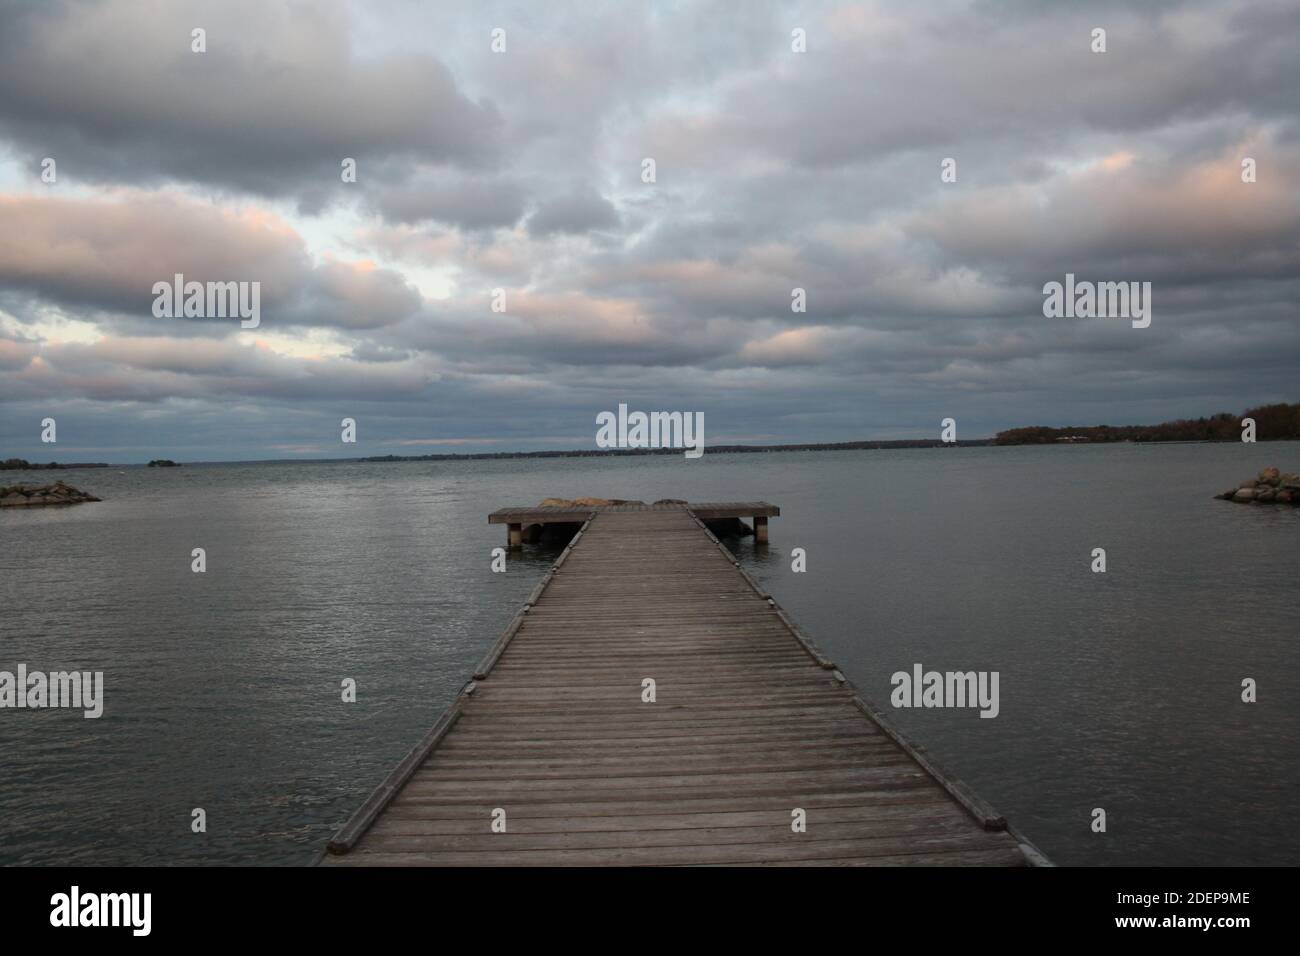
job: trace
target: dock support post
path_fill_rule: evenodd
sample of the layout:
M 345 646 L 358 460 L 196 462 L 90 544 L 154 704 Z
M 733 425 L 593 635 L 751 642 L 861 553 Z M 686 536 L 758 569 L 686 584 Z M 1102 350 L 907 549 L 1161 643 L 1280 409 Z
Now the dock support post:
M 768 518 L 765 516 L 756 516 L 753 518 L 755 537 L 756 543 L 764 544 L 768 543 Z
M 508 548 L 513 550 L 521 548 L 522 544 L 522 524 L 516 523 L 510 523 L 508 526 Z

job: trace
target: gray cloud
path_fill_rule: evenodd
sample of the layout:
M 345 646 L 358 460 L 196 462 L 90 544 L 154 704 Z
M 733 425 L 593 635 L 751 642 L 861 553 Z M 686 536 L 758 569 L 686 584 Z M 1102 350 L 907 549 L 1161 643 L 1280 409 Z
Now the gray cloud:
M 389 222 L 411 224 L 425 222 L 435 222 L 455 226 L 468 231 L 512 227 L 524 215 L 526 194 L 521 186 L 511 181 L 469 177 L 452 178 L 430 177 L 378 190 L 373 204 Z
M 430 54 L 394 54 L 380 58 L 363 57 L 349 45 L 349 22 L 341 5 L 319 5 L 308 12 L 287 5 L 248 0 L 178 4 L 159 0 L 110 0 L 100 3 L 60 0 L 35 5 L 14 0 L 0 10 L 5 29 L 0 35 L 0 129 L 33 166 L 41 156 L 55 156 L 66 180 L 139 183 L 187 180 L 276 196 L 342 188 L 340 163 L 344 157 L 357 158 L 364 172 L 367 162 L 398 158 L 479 168 L 496 160 L 500 146 L 500 119 L 493 105 L 466 98 L 445 66 Z M 207 53 L 191 52 L 191 30 L 198 25 L 207 30 Z
M 647 9 L 489 0 L 461 10 L 395 2 L 323 5 L 307 18 L 285 3 L 56 2 L 6 5 L 0 0 L 0 147 L 0 295 L 0 394 L 21 421 L 61 403 L 112 441 L 128 442 L 137 406 L 184 437 L 184 422 L 242 394 L 260 400 L 242 440 L 212 421 L 213 458 L 308 447 L 342 400 L 364 409 L 374 441 L 500 438 L 526 448 L 533 437 L 583 434 L 593 413 L 622 401 L 705 410 L 720 433 L 815 441 L 911 433 L 960 407 L 965 436 L 1034 421 L 1144 421 L 1292 399 L 1300 364 L 1300 134 L 1294 90 L 1300 85 L 1296 0 L 1231 7 L 1204 0 L 1090 4 L 1087 10 L 1024 2 L 753 4 L 742 18 L 722 0 Z M 258 278 L 264 283 L 264 344 L 237 339 L 235 323 L 151 320 L 148 288 L 177 270 L 196 280 Z M 1041 285 L 1070 271 L 1084 278 L 1150 280 L 1156 289 L 1152 328 L 1043 318 Z M 55 154 L 61 181 L 39 184 L 37 161 Z M 189 29 L 207 26 L 209 53 L 189 54 Z M 509 52 L 491 54 L 486 29 L 507 28 Z M 1089 29 L 1108 28 L 1109 53 L 1088 52 Z M 359 159 L 359 182 L 339 183 L 341 157 Z M 21 453 L 27 436 L 0 422 L 0 438 Z M 808 29 L 808 53 L 790 52 L 791 27 Z M 940 183 L 939 161 L 957 158 L 958 182 Z M 1258 182 L 1240 181 L 1241 157 L 1258 160 Z M 656 158 L 658 182 L 640 182 L 641 159 Z M 808 312 L 791 312 L 792 288 L 806 289 Z M 490 311 L 492 289 L 507 291 L 507 312 Z
M 595 230 L 616 228 L 620 221 L 617 211 L 612 203 L 595 192 L 579 191 L 544 201 L 528 220 L 527 225 L 530 235 L 544 237 L 559 233 L 577 234 Z
M 320 325 L 359 329 L 388 325 L 420 310 L 421 298 L 398 273 L 362 263 L 335 261 L 313 264 L 299 235 L 284 221 L 255 208 L 229 209 L 168 194 L 121 194 L 108 199 L 47 199 L 0 197 L 0 214 L 10 228 L 0 233 L 0 279 L 8 293 L 23 292 L 70 307 L 80 306 L 139 319 L 146 323 L 210 321 L 153 318 L 154 283 L 172 281 L 176 273 L 196 282 L 257 281 L 261 286 L 261 307 L 266 324 Z M 238 323 L 224 321 L 232 331 Z

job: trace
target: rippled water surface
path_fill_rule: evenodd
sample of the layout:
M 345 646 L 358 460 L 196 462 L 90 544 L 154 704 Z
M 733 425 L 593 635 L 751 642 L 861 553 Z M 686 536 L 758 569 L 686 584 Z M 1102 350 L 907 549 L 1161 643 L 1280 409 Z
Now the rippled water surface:
M 555 556 L 528 547 L 504 575 L 489 572 L 490 549 L 504 542 L 504 529 L 485 523 L 488 511 L 554 496 L 768 500 L 781 506 L 768 549 L 731 541 L 743 560 L 869 697 L 887 705 L 894 670 L 999 670 L 1002 713 L 990 721 L 969 710 L 894 710 L 897 722 L 1061 863 L 1300 863 L 1296 845 L 1300 612 L 1300 510 L 1233 505 L 1210 496 L 1267 465 L 1300 468 L 1300 443 L 882 451 L 462 462 L 214 465 L 4 474 L 4 482 L 65 480 L 105 500 L 61 509 L 0 510 L 0 668 L 104 670 L 105 716 L 91 721 L 70 710 L 0 710 L 0 863 L 305 863 L 440 714 Z M 807 548 L 808 573 L 791 574 L 789 550 Z M 1107 809 L 1109 833 L 1090 833 L 1090 811 Z M 1242 678 L 1258 680 L 1259 703 L 1240 702 Z M 1089 572 L 1092 548 L 1107 549 L 1108 573 Z M 357 680 L 358 703 L 340 702 L 340 681 Z M 206 549 L 207 573 L 191 573 L 191 549 Z M 208 833 L 190 832 L 194 807 L 207 811 Z

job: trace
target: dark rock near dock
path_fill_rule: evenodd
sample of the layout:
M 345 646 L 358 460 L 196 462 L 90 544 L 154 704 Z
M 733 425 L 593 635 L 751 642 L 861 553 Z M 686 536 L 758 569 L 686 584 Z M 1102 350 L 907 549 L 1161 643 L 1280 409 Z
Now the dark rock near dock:
M 721 518 L 704 521 L 704 523 L 717 538 L 737 537 L 736 538 L 754 535 L 754 529 L 747 523 L 739 518 Z
M 523 526 L 520 533 L 520 542 L 526 544 L 537 544 L 547 546 L 563 546 L 570 541 L 582 526 L 582 520 L 572 522 L 548 522 L 544 524 L 531 524 Z M 539 507 L 584 508 L 630 504 L 645 505 L 644 501 L 639 500 L 584 497 L 571 499 L 567 498 L 549 497 L 539 502 Z
M 573 522 L 553 522 L 525 525 L 521 530 L 521 543 L 549 546 L 564 546 L 575 536 L 582 525 L 581 520 Z M 622 499 L 611 499 L 588 497 L 574 499 L 551 497 L 538 502 L 540 507 L 578 508 L 637 503 Z
M 1277 467 L 1270 467 L 1262 470 L 1257 477 L 1243 482 L 1238 486 L 1215 496 L 1218 499 L 1246 503 L 1274 504 L 1300 506 L 1300 477 L 1295 474 L 1282 472 Z
M 40 486 L 13 485 L 0 487 L 0 507 L 24 507 L 69 504 L 92 501 L 97 502 L 101 499 L 58 481 L 52 485 Z

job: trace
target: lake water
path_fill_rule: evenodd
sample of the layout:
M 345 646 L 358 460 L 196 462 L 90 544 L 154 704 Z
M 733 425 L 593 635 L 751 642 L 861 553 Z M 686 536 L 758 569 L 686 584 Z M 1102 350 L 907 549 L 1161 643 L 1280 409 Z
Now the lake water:
M 1001 715 L 981 720 L 974 710 L 890 710 L 899 724 L 1061 864 L 1298 864 L 1300 677 L 1294 660 L 1300 631 L 1300 509 L 1238 506 L 1211 496 L 1268 465 L 1300 468 L 1300 443 L 1257 444 L 925 449 L 921 450 L 455 462 L 213 465 L 3 474 L 4 483 L 64 480 L 105 500 L 73 507 L 0 511 L 0 668 L 104 670 L 106 710 L 98 721 L 68 710 L 0 710 L 0 863 L 306 863 L 447 706 L 555 556 L 526 549 L 505 574 L 490 573 L 490 550 L 504 543 L 505 529 L 485 523 L 489 511 L 553 496 L 767 500 L 782 506 L 767 550 L 732 541 L 741 559 L 869 698 L 889 707 L 890 675 L 918 663 L 937 670 L 998 670 Z M 790 572 L 790 548 L 807 549 L 807 573 Z M 1092 808 L 1107 809 L 1108 833 L 1090 832 Z M 341 703 L 340 681 L 357 680 L 358 703 Z M 1240 702 L 1244 677 L 1258 681 L 1258 703 Z M 1089 571 L 1094 547 L 1107 549 L 1107 573 Z M 191 549 L 206 549 L 207 573 L 191 573 Z M 207 811 L 207 834 L 190 832 L 194 807 Z

